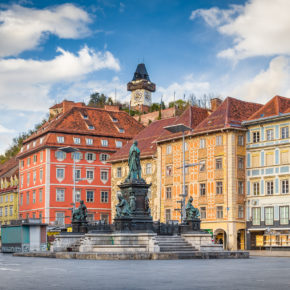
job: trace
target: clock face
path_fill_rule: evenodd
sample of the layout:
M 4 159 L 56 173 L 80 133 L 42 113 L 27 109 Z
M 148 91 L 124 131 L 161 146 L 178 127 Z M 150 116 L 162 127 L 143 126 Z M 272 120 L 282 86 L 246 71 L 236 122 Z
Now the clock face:
M 151 95 L 150 97 L 150 93 L 146 91 L 145 94 L 145 99 L 148 101 L 150 101 Z
M 136 101 L 140 101 L 142 97 L 142 92 L 138 91 L 136 91 L 135 94 L 135 99 Z

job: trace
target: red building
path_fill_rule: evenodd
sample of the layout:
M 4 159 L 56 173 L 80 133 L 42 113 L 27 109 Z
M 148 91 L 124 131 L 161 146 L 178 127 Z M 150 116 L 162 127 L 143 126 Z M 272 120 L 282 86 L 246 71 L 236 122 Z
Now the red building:
M 41 218 L 44 223 L 53 223 L 61 225 L 70 223 L 73 205 L 78 208 L 80 200 L 84 200 L 91 220 L 104 220 L 111 221 L 111 166 L 107 161 L 109 157 L 142 130 L 143 126 L 125 112 L 121 111 L 116 106 L 107 106 L 103 109 L 88 107 L 81 103 L 76 103 L 69 101 L 65 101 L 50 108 L 50 119 L 34 134 L 24 141 L 21 151 L 18 155 L 20 180 L 19 185 L 19 216 L 23 218 Z M 75 170 L 75 181 L 72 175 Z

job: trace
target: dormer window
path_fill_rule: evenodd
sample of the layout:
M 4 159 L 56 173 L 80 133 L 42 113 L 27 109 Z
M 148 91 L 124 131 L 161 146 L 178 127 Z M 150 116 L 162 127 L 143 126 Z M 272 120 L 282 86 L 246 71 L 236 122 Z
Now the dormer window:
M 27 150 L 30 148 L 30 144 L 27 144 Z
M 80 144 L 81 142 L 80 138 L 74 138 L 74 144 Z
M 122 146 L 122 141 L 116 141 L 116 146 L 117 148 L 121 148 Z
M 64 137 L 62 136 L 57 136 L 57 142 L 60 143 L 64 143 Z
M 40 138 L 40 144 L 44 143 L 43 142 L 43 138 L 44 137 Z
M 83 116 L 84 119 L 88 119 L 88 115 L 84 113 Z
M 88 125 L 88 129 L 92 130 L 95 129 L 93 125 Z
M 104 147 L 108 147 L 108 140 L 104 140 L 106 139 L 102 140 L 101 141 L 101 145 Z
M 119 131 L 120 133 L 124 133 L 124 129 L 123 128 L 119 128 Z
M 37 146 L 36 145 L 36 141 L 33 142 L 33 147 Z
M 89 138 L 87 138 L 86 141 L 86 145 L 93 145 L 93 139 Z
M 118 119 L 117 119 L 113 117 L 112 118 L 113 123 L 114 122 L 118 122 Z

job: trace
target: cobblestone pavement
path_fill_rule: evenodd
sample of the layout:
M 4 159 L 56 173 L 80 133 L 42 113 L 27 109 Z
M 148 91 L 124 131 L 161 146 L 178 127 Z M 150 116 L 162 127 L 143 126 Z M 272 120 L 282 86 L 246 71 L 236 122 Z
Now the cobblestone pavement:
M 213 260 L 188 260 L 122 261 L 71 260 L 39 258 L 14 257 L 10 255 L 0 254 L 0 289 L 39 289 L 43 290 L 50 289 L 135 289 L 200 289 L 273 289 L 277 290 L 290 289 L 290 258 L 272 257 L 253 257 L 249 259 Z

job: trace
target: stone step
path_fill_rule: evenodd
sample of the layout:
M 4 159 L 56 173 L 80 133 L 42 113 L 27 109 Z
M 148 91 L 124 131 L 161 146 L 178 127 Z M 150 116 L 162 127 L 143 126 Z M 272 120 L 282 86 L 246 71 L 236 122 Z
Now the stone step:
M 170 246 L 175 247 L 173 246 L 178 247 L 187 246 L 191 246 L 191 245 L 185 242 L 175 242 L 177 243 L 169 242 L 165 242 L 167 243 L 161 242 L 163 243 L 159 243 L 157 244 L 161 247 L 166 246 Z
M 161 248 L 160 246 L 160 251 L 164 252 L 165 251 L 169 251 L 167 252 L 174 251 L 195 251 L 196 249 L 194 247 L 190 246 L 162 246 Z

